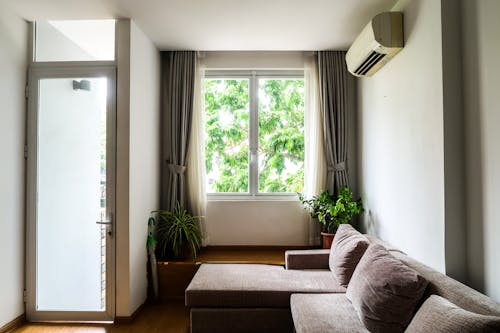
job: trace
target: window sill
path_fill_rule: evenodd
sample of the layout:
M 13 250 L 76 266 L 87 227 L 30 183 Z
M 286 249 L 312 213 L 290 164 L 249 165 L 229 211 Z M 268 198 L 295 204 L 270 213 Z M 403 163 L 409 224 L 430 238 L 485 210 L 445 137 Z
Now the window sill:
M 262 194 L 252 195 L 245 193 L 240 194 L 236 193 L 227 194 L 223 193 L 208 193 L 207 196 L 207 202 L 224 201 L 279 201 L 298 202 L 298 198 L 297 194 L 293 193 L 271 194 Z

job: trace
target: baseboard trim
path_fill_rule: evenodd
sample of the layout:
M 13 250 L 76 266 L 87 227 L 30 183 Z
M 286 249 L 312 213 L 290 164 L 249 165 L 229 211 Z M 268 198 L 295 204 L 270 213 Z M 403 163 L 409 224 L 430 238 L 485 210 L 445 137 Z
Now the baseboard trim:
M 19 316 L 10 322 L 1 327 L 0 328 L 0 333 L 7 333 L 12 331 L 16 329 L 21 327 L 26 321 L 26 317 L 24 313 L 23 314 Z
M 114 320 L 114 323 L 120 324 L 129 323 L 133 322 L 135 319 L 144 308 L 147 302 L 147 301 L 141 305 L 129 316 L 116 316 Z
M 248 245 L 241 246 L 239 245 L 209 245 L 211 246 L 204 247 L 200 250 L 226 250 L 235 251 L 258 250 L 301 250 L 319 248 L 316 246 L 291 246 L 293 245 L 285 246 L 270 246 Z

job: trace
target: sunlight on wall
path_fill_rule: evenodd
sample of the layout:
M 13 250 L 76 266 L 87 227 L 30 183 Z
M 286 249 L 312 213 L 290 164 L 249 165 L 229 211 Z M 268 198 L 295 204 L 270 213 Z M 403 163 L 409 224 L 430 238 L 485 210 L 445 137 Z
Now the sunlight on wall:
M 115 20 L 59 20 L 57 21 L 42 21 L 36 22 L 36 61 L 82 61 L 111 60 L 115 60 Z

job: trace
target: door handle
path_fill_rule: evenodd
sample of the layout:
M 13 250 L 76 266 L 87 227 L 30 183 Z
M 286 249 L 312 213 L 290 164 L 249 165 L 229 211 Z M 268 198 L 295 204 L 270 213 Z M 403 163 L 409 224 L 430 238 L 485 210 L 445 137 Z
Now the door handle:
M 107 232 L 109 236 L 112 236 L 113 234 L 113 221 L 111 213 L 110 214 L 109 219 L 105 220 L 96 221 L 96 224 L 101 225 L 106 225 L 108 228 Z

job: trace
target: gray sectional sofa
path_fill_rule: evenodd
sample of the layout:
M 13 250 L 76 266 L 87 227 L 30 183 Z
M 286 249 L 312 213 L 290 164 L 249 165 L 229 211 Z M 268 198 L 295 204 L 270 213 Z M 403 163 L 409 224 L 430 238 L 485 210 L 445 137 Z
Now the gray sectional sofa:
M 332 266 L 330 250 L 286 251 L 286 267 L 267 265 L 233 264 L 202 264 L 185 292 L 186 304 L 191 310 L 191 333 L 230 332 L 298 332 L 296 333 L 402 331 L 402 328 L 390 328 L 380 329 L 372 325 L 362 316 L 363 309 L 372 305 L 362 305 L 346 292 L 349 287 L 343 286 L 338 282 L 339 278 L 328 268 Z M 448 319 L 433 318 L 441 313 L 431 301 L 449 301 L 466 314 L 450 320 L 449 327 L 442 330 L 444 332 L 454 332 L 452 326 L 463 320 L 461 332 L 500 331 L 500 304 L 461 283 L 426 266 L 374 237 L 366 236 L 371 249 L 373 245 L 382 246 L 396 261 L 415 273 L 426 285 L 420 285 L 424 296 L 419 296 L 411 316 L 417 313 L 410 324 L 405 323 L 409 332 L 426 332 L 430 323 L 438 321 L 445 323 Z M 352 279 L 369 279 L 369 274 L 354 271 Z M 468 317 L 479 315 L 481 326 L 473 326 L 477 323 Z M 448 310 L 443 312 L 443 318 L 451 318 Z M 430 295 L 441 295 L 442 299 L 436 296 L 429 298 Z M 439 332 L 434 326 L 432 331 Z M 462 328 L 471 326 L 469 330 Z M 350 285 L 355 283 L 351 280 Z

